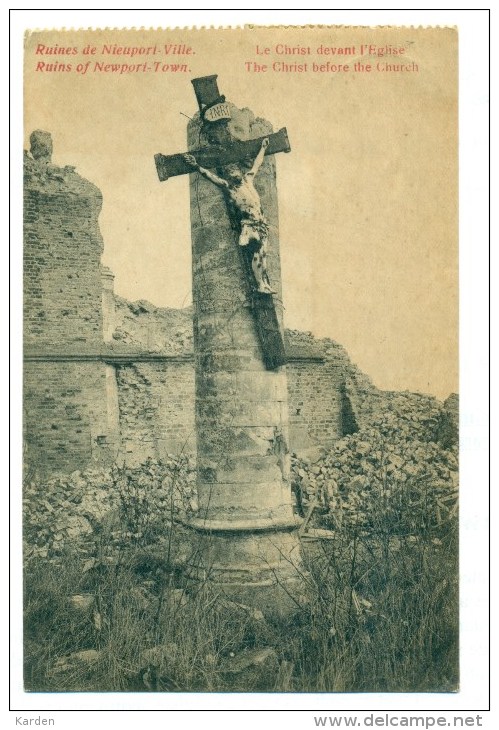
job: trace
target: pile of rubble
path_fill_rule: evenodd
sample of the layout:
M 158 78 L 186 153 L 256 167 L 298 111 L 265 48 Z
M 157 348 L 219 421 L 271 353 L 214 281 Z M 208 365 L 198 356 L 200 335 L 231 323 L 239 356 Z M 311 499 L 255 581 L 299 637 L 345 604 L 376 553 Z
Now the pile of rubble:
M 439 402 L 428 396 L 402 393 L 385 395 L 370 414 L 369 424 L 355 433 L 346 436 L 315 459 L 292 456 L 292 489 L 296 496 L 297 510 L 304 516 L 313 511 L 312 524 L 338 529 L 342 527 L 354 527 L 373 532 L 387 531 L 393 534 L 417 536 L 423 532 L 435 531 L 457 514 L 458 486 L 457 444 L 446 441 L 445 447 L 438 439 L 445 410 Z
M 165 524 L 184 519 L 197 509 L 195 486 L 195 466 L 187 456 L 172 456 L 162 461 L 150 459 L 140 466 L 132 468 L 114 466 L 110 469 L 90 469 L 74 472 L 70 475 L 53 477 L 43 484 L 32 482 L 25 485 L 23 499 L 23 534 L 25 560 L 35 557 L 58 558 L 69 547 L 78 549 L 82 555 L 93 555 L 98 547 L 109 552 L 118 551 L 124 544 L 151 544 L 165 534 Z
M 435 533 L 458 513 L 457 405 L 453 402 L 446 405 L 429 396 L 407 393 L 381 393 L 377 391 L 364 406 L 364 425 L 356 432 L 345 436 L 329 449 L 321 449 L 312 457 L 292 455 L 291 481 L 298 514 L 312 516 L 310 524 L 325 529 L 359 528 L 368 532 L 384 531 L 394 535 L 416 536 L 429 531 Z M 165 525 L 184 521 L 197 510 L 194 462 L 187 456 L 172 456 L 163 461 L 149 460 L 137 467 L 114 467 L 110 469 L 92 469 L 50 479 L 43 486 L 36 482 L 27 483 L 24 494 L 24 529 L 25 557 L 58 558 L 68 547 L 80 549 L 82 556 L 94 556 L 97 544 L 118 552 L 124 543 L 150 545 L 165 539 Z
M 181 309 L 164 308 L 158 307 L 145 300 L 130 302 L 120 297 L 115 294 L 115 328 L 112 345 L 125 345 L 139 352 L 159 352 L 170 355 L 193 355 L 192 306 Z

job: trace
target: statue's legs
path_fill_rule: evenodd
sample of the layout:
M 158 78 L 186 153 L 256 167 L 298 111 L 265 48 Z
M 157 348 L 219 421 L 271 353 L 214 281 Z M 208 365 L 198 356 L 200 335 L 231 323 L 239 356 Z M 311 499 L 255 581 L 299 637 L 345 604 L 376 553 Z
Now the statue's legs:
M 267 253 L 267 241 L 266 238 L 260 242 L 259 247 L 253 254 L 252 259 L 252 270 L 258 285 L 258 291 L 262 293 L 272 294 L 276 293 L 271 287 L 267 271 L 266 261 Z
M 239 239 L 239 245 L 248 249 L 248 252 L 251 256 L 251 266 L 257 285 L 257 290 L 261 293 L 272 294 L 276 293 L 271 287 L 267 269 L 267 236 L 265 232 L 260 230 L 254 225 L 243 223 L 241 227 L 241 231 Z

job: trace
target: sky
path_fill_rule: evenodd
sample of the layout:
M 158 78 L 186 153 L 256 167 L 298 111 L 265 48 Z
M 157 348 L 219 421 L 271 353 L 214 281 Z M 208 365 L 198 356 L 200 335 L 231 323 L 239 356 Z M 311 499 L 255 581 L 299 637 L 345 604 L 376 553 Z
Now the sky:
M 100 221 L 105 246 L 103 262 L 115 272 L 115 293 L 132 300 L 147 299 L 157 306 L 182 307 L 191 302 L 191 269 L 188 178 L 184 177 L 158 183 L 153 155 L 186 151 L 186 118 L 197 110 L 191 78 L 217 73 L 220 91 L 233 103 L 269 120 L 276 130 L 286 126 L 293 151 L 276 156 L 285 325 L 330 337 L 345 346 L 352 360 L 382 389 L 420 391 L 444 398 L 458 389 L 457 93 L 457 34 L 451 29 L 317 27 L 243 30 L 103 31 L 34 33 L 25 40 L 25 147 L 33 128 L 52 132 L 55 163 L 75 165 L 78 172 L 101 188 L 104 200 Z M 147 64 L 148 70 L 121 74 L 96 68 L 119 63 Z M 131 58 L 116 51 L 126 47 L 155 50 Z M 45 51 L 56 48 L 77 48 L 76 54 L 56 54 Z M 325 49 L 353 49 L 346 55 L 324 54 Z M 53 63 L 71 65 L 71 70 L 48 70 Z M 186 64 L 187 72 L 171 72 L 171 64 Z M 167 54 L 165 46 L 175 47 L 191 53 Z M 348 71 L 329 70 L 333 64 L 349 65 Z M 406 71 L 388 70 L 402 60 Z

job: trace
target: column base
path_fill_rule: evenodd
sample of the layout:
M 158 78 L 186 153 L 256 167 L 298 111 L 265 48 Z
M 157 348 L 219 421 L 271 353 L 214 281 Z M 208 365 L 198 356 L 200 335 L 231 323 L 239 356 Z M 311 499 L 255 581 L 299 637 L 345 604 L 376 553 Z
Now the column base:
M 224 519 L 219 520 L 199 517 L 190 519 L 185 525 L 200 532 L 216 533 L 256 532 L 292 531 L 298 529 L 301 525 L 303 520 L 297 516 L 293 515 L 290 519 L 288 516 L 280 518 L 252 518 L 228 520 Z
M 274 523 L 273 527 L 263 521 L 257 526 L 242 521 L 242 526 L 236 527 L 236 523 L 211 522 L 197 519 L 188 524 L 197 534 L 198 541 L 194 555 L 186 564 L 186 577 L 197 584 L 207 583 L 228 598 L 262 610 L 265 615 L 289 615 L 297 611 L 304 603 L 306 591 L 306 574 L 302 565 L 300 544 L 295 523 L 279 526 Z

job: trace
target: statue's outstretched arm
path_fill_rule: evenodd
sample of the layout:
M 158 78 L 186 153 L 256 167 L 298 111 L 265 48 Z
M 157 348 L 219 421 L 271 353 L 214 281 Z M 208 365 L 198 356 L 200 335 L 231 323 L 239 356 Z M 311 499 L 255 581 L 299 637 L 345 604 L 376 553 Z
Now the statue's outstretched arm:
M 190 154 L 185 154 L 184 158 L 186 162 L 199 172 L 204 178 L 209 180 L 217 186 L 227 188 L 228 184 L 226 180 L 223 179 L 206 169 L 200 166 L 197 162 L 194 156 Z
M 269 138 L 264 138 L 260 149 L 255 159 L 252 167 L 248 174 L 255 176 L 261 166 L 263 162 L 266 150 L 269 144 Z

